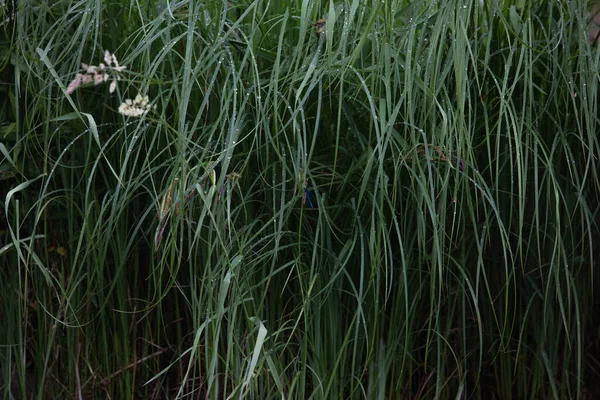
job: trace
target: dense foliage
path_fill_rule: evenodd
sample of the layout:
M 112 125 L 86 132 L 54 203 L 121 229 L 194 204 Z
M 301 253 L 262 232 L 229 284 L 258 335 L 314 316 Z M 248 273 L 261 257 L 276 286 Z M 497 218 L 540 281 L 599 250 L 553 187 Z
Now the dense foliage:
M 588 37 L 589 6 L 585 1 L 453 0 L 445 1 L 267 0 L 214 1 L 31 0 L 0 2 L 0 316 L 0 370 L 3 395 L 49 398 L 367 398 L 480 398 L 484 399 L 583 398 L 598 389 L 600 354 L 598 250 L 600 210 L 598 90 L 600 53 Z

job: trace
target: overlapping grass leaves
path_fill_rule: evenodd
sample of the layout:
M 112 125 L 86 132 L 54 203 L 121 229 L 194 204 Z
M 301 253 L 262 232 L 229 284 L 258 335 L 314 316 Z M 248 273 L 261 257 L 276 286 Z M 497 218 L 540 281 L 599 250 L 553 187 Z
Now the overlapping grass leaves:
M 441 397 L 580 397 L 593 380 L 587 369 L 586 347 L 592 345 L 593 284 L 598 278 L 593 244 L 598 237 L 597 51 L 588 44 L 583 4 L 561 5 L 454 1 L 440 3 L 374 2 L 213 2 L 145 3 L 138 9 L 122 3 L 62 1 L 16 10 L 23 24 L 3 26 L 12 30 L 11 116 L 19 128 L 2 138 L 12 172 L 3 176 L 3 296 L 4 311 L 2 371 L 5 381 L 43 395 L 100 395 L 152 398 L 163 396 L 334 398 Z M 84 86 L 68 96 L 65 90 L 81 63 L 95 63 L 108 46 L 126 66 L 114 96 L 104 86 Z M 118 115 L 120 101 L 146 94 L 154 107 L 139 119 Z

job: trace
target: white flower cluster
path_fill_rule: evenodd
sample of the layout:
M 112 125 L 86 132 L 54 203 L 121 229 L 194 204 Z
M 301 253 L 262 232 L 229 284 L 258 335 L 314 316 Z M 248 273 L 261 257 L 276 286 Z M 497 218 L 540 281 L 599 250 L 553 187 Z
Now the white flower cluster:
M 120 105 L 118 111 L 122 114 L 126 116 L 133 117 L 139 117 L 143 115 L 149 111 L 157 106 L 152 107 L 149 103 L 149 97 L 138 94 L 133 100 L 127 98 L 126 101 Z
M 100 63 L 100 66 L 88 65 L 82 62 L 82 67 L 85 71 L 85 74 L 77 73 L 75 78 L 69 85 L 66 90 L 67 94 L 71 94 L 79 87 L 86 84 L 93 83 L 97 85 L 108 81 L 113 74 L 114 78 L 110 84 L 109 92 L 113 93 L 116 88 L 117 82 L 120 78 L 118 73 L 121 72 L 127 68 L 126 66 L 120 66 L 115 55 L 110 53 L 107 49 L 104 54 L 104 63 Z M 112 74 L 108 75 L 110 71 Z

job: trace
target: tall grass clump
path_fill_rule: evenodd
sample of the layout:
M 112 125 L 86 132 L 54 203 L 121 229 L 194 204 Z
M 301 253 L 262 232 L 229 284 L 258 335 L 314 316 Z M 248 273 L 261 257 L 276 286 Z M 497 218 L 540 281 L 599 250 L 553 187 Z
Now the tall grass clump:
M 489 0 L 413 1 L 152 1 L 33 0 L 0 2 L 0 153 L 0 310 L 0 382 L 3 396 L 17 398 L 316 398 L 479 398 L 483 399 L 588 398 L 599 395 L 598 258 L 600 197 L 598 119 L 600 55 L 588 32 L 591 5 L 582 0 L 568 2 Z

